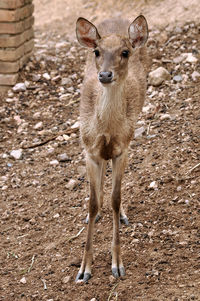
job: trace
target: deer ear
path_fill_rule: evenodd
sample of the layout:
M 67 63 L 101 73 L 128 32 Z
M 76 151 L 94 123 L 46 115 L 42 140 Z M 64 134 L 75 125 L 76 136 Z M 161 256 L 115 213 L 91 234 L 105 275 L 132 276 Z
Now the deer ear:
M 97 45 L 97 41 L 101 38 L 98 32 L 96 27 L 90 22 L 87 20 L 83 18 L 78 18 L 76 25 L 76 35 L 79 42 L 82 46 L 91 48 L 95 48 Z
M 129 38 L 133 48 L 139 47 L 143 46 L 146 42 L 148 38 L 148 27 L 147 22 L 144 16 L 142 15 L 140 15 L 133 21 L 129 27 L 128 31 L 129 35 Z

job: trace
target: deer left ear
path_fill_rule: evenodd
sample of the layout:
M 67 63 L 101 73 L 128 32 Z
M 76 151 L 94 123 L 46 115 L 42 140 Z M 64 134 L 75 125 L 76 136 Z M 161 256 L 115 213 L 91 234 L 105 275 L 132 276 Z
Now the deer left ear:
M 76 27 L 76 32 L 77 38 L 79 42 L 82 46 L 91 48 L 95 48 L 97 45 L 98 40 L 101 38 L 97 30 L 97 29 L 92 23 L 85 19 L 81 17 L 77 20 Z
M 140 15 L 133 21 L 129 27 L 128 31 L 129 35 L 129 39 L 131 43 L 133 48 L 142 47 L 146 42 L 148 38 L 148 27 L 147 22 L 144 16 L 142 15 Z

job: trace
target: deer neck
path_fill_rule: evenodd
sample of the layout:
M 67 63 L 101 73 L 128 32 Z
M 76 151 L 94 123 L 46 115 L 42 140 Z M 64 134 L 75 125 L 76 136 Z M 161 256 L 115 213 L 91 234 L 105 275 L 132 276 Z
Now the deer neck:
M 102 92 L 100 95 L 99 100 L 98 98 L 97 113 L 96 111 L 99 120 L 105 125 L 109 126 L 112 124 L 118 123 L 123 119 L 125 111 L 124 92 L 124 84 L 120 85 L 114 85 L 102 87 Z

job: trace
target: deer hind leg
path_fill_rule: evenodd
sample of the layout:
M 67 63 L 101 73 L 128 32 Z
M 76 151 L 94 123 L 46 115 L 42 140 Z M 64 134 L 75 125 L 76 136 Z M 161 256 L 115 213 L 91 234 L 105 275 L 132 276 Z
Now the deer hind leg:
M 103 204 L 104 193 L 103 189 L 104 183 L 105 173 L 106 165 L 106 161 L 104 160 L 102 160 L 99 167 L 100 167 L 100 189 L 98 197 L 99 208 L 98 212 L 96 216 L 95 222 L 98 222 L 101 217 L 101 211 Z M 86 218 L 85 222 L 88 224 L 89 220 L 89 212 Z
M 112 160 L 113 165 L 112 184 L 112 197 L 113 219 L 113 230 L 112 251 L 112 273 L 115 278 L 117 278 L 120 276 L 125 276 L 125 271 L 122 260 L 121 255 L 120 243 L 119 230 L 120 212 L 122 207 L 121 206 L 121 185 L 122 179 L 124 172 L 125 167 L 127 158 L 127 152 L 124 152 L 123 154 L 116 158 Z
M 129 225 L 129 222 L 127 217 L 125 213 L 121 202 L 120 213 L 120 219 L 121 223 L 126 224 L 124 225 Z
M 102 163 L 101 161 L 97 162 L 93 160 L 89 157 L 86 158 L 89 179 L 90 183 L 90 188 L 89 211 L 89 217 L 86 242 L 84 253 L 82 261 L 81 266 L 78 273 L 76 278 L 76 282 L 83 281 L 83 282 L 87 282 L 91 277 L 91 267 L 93 255 L 93 237 L 95 220 L 98 212 L 99 212 L 99 195 L 101 183 L 101 167 Z

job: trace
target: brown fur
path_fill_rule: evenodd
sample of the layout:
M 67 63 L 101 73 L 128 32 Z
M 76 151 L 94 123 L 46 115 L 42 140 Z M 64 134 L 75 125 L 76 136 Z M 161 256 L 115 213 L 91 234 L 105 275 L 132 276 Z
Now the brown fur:
M 146 22 L 142 16 L 135 20 L 136 26 L 129 28 L 129 22 L 125 20 L 114 19 L 105 21 L 99 25 L 98 30 L 89 22 L 81 17 L 77 22 L 77 36 L 81 44 L 91 48 L 92 47 L 98 50 L 100 54 L 96 58 L 93 52 L 89 51 L 85 72 L 85 77 L 82 92 L 80 107 L 80 118 L 81 124 L 80 128 L 82 141 L 86 154 L 87 167 L 91 190 L 89 205 L 89 221 L 86 247 L 81 267 L 77 279 L 87 282 L 88 277 L 91 273 L 92 239 L 96 211 L 100 211 L 103 200 L 103 174 L 105 170 L 105 160 L 112 159 L 113 167 L 112 197 L 113 219 L 112 267 L 113 275 L 117 277 L 125 274 L 121 256 L 119 237 L 119 219 L 120 215 L 126 218 L 121 203 L 121 183 L 127 159 L 127 151 L 129 143 L 133 136 L 135 123 L 144 103 L 146 88 L 146 76 L 149 66 L 149 62 L 146 47 L 132 49 L 142 43 L 142 40 L 147 38 L 147 34 L 144 29 Z M 98 78 L 98 74 L 103 71 L 111 71 L 113 75 L 113 82 L 108 84 L 101 84 Z M 129 52 L 129 58 L 122 56 L 124 50 Z

